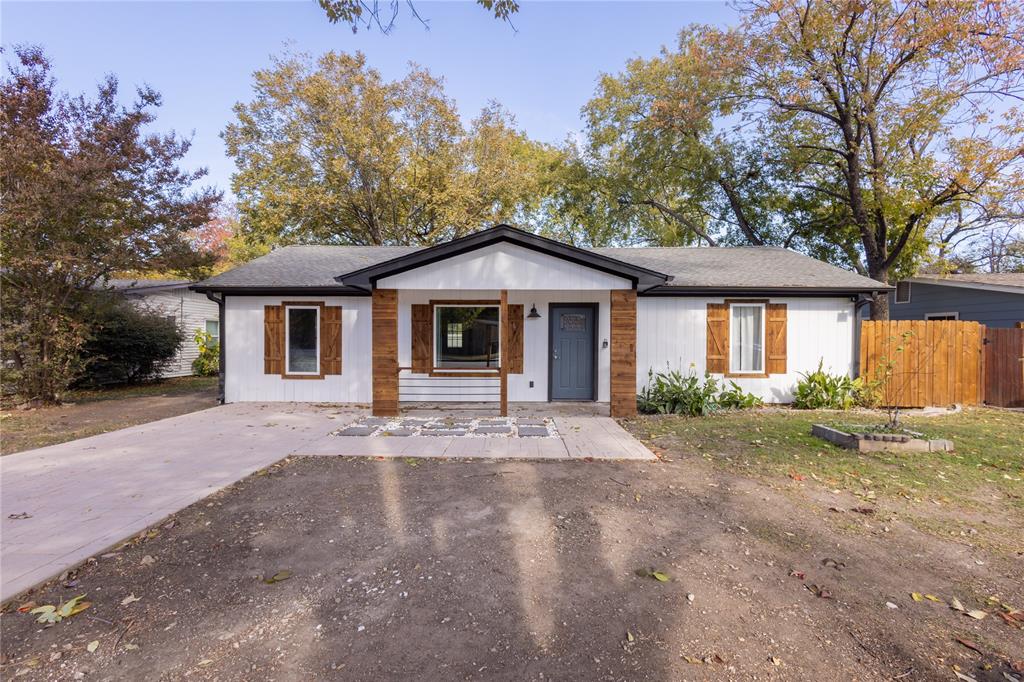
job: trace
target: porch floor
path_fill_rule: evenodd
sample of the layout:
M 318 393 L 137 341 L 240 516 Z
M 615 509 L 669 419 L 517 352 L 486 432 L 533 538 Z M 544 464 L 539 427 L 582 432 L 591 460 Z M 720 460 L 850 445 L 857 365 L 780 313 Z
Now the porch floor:
M 513 417 L 543 418 L 560 416 L 565 417 L 609 417 L 610 407 L 608 402 L 576 401 L 574 402 L 509 402 L 508 407 L 508 416 Z M 499 413 L 499 406 L 497 402 L 401 402 L 400 407 L 400 415 L 411 417 L 461 416 L 472 417 L 496 417 Z

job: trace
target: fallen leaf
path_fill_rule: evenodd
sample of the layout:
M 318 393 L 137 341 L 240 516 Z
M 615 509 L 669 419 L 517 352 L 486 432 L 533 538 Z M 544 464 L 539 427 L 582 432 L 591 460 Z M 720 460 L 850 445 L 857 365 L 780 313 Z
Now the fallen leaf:
M 961 612 L 965 612 L 966 610 L 962 603 L 958 599 L 954 597 L 951 601 L 950 606 L 951 609 Z
M 283 570 L 276 573 L 272 576 L 264 580 L 264 584 L 273 584 L 290 579 L 292 576 L 292 572 L 287 570 Z
M 924 597 L 928 600 L 934 602 L 940 603 L 944 603 L 941 599 L 933 595 L 929 594 L 925 594 Z
M 150 555 L 144 555 L 140 561 L 140 565 L 150 565 L 154 564 L 156 560 Z
M 633 634 L 629 631 L 627 631 L 627 642 L 634 642 L 635 638 Z
M 977 653 L 982 654 L 982 650 L 978 646 L 978 645 L 971 640 L 963 638 L 955 638 L 955 641 L 959 643 L 965 647 L 974 651 Z
M 668 575 L 662 572 L 656 571 L 652 571 L 650 576 L 654 578 L 660 582 L 668 582 L 670 579 Z
M 137 597 L 133 594 L 131 594 L 123 599 L 122 598 L 121 605 L 123 606 L 128 605 L 134 602 L 140 601 L 142 599 L 139 597 Z
M 37 606 L 36 601 L 30 601 L 25 603 L 18 607 L 17 611 L 21 613 L 26 613 L 30 611 Z
M 912 591 L 911 596 L 914 601 L 919 602 L 924 601 L 924 597 L 921 593 L 913 592 Z
M 682 655 L 682 658 L 688 663 L 698 665 L 703 663 L 702 659 L 695 657 L 687 655 Z
M 792 480 L 799 481 L 803 481 L 805 478 L 805 476 L 792 471 L 788 474 Z
M 966 611 L 966 615 L 978 620 L 984 619 L 989 614 L 985 611 L 978 609 L 973 610 Z
M 204 659 L 200 661 L 199 660 L 198 666 L 205 666 L 209 665 L 213 663 L 213 659 Z
M 38 614 L 37 622 L 52 625 L 83 611 L 92 605 L 90 602 L 81 601 L 86 595 L 83 594 L 75 597 L 68 601 L 63 603 L 58 606 L 48 605 L 44 605 L 31 609 L 29 613 L 34 614 Z
M 1008 613 L 1002 612 L 998 612 L 998 614 L 1004 621 L 1008 625 L 1019 628 L 1024 624 L 1024 611 L 1012 611 Z
M 780 666 L 782 663 L 782 659 L 778 657 L 772 655 L 769 659 L 772 664 L 776 666 Z
M 99 645 L 99 640 L 94 640 L 88 643 L 86 648 L 89 653 L 92 653 L 96 651 Z
M 885 604 L 887 608 L 892 609 L 898 609 L 899 607 L 895 603 L 887 601 Z
M 959 671 L 954 669 L 953 671 L 959 680 L 961 680 L 964 682 L 978 682 L 975 678 L 968 675 L 964 674 Z

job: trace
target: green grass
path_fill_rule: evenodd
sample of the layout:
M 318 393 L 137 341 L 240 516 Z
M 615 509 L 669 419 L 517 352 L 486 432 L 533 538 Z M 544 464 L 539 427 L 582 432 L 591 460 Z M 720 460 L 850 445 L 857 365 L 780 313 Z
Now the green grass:
M 903 420 L 906 426 L 934 438 L 946 438 L 955 442 L 955 453 L 861 453 L 840 448 L 809 434 L 813 423 L 875 425 L 885 418 L 876 412 L 825 412 L 786 410 L 758 410 L 729 413 L 703 418 L 667 417 L 644 418 L 634 423 L 633 430 L 679 456 L 698 455 L 718 465 L 752 475 L 816 481 L 829 488 L 849 491 L 868 498 L 890 496 L 917 502 L 936 500 L 965 508 L 986 507 L 995 500 L 1000 508 L 1024 509 L 1024 414 L 986 409 L 969 409 L 962 413 L 937 417 L 914 417 Z

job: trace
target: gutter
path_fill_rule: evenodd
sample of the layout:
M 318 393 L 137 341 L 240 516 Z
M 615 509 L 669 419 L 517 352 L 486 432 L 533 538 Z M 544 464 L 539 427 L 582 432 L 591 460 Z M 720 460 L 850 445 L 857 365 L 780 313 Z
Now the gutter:
M 225 346 L 226 348 L 225 300 L 225 296 L 222 292 L 219 297 L 214 293 L 209 290 L 205 290 L 206 297 L 218 305 L 219 334 L 218 353 L 218 399 L 220 404 L 225 404 L 225 388 L 226 366 L 225 361 L 226 355 Z

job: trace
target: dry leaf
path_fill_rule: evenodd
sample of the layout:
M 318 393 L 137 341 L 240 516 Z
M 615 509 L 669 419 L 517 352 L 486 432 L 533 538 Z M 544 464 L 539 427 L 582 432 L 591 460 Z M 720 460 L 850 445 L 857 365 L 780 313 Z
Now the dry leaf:
M 911 594 L 912 599 L 917 602 L 920 602 L 924 600 L 924 596 L 921 593 L 913 592 Z
M 137 597 L 132 593 L 121 601 L 122 606 L 128 605 L 134 602 L 140 601 L 142 599 L 139 597 Z
M 925 599 L 926 599 L 930 601 L 939 603 L 943 603 L 941 599 L 933 595 L 929 594 L 924 595 Z
M 954 597 L 951 601 L 950 606 L 951 609 L 961 612 L 965 612 L 966 610 L 962 603 L 958 599 Z
M 687 663 L 694 664 L 701 664 L 703 663 L 702 659 L 695 657 L 687 655 L 683 655 L 682 657 Z
M 971 640 L 963 638 L 955 638 L 955 641 L 959 643 L 965 647 L 974 651 L 977 653 L 982 654 L 982 650 L 978 646 L 978 645 Z
M 988 614 L 986 611 L 975 609 L 975 610 L 966 611 L 966 615 L 978 620 L 984 619 Z
M 274 584 L 288 579 L 292 577 L 292 572 L 287 570 L 283 570 L 276 573 L 272 576 L 264 580 L 264 583 L 269 584 Z
M 88 643 L 86 648 L 88 652 L 92 653 L 96 651 L 99 645 L 99 640 L 94 640 Z

